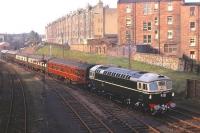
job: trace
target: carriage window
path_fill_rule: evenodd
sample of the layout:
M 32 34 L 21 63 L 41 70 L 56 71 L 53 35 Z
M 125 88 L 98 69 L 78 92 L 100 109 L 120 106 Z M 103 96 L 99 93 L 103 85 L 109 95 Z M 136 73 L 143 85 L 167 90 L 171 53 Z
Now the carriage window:
M 156 82 L 152 82 L 151 84 L 150 82 L 150 91 L 157 91 L 158 89 L 157 83 Z

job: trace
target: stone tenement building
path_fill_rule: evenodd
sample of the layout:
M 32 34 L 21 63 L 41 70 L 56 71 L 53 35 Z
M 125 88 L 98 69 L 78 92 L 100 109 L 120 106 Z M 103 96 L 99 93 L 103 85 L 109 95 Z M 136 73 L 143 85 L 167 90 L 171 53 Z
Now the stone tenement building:
M 46 37 L 48 42 L 56 43 L 61 44 L 66 44 L 66 43 L 70 45 L 73 44 L 86 44 L 88 39 L 95 39 L 107 37 L 112 36 L 117 36 L 117 31 L 118 33 L 117 26 L 117 9 L 115 8 L 109 8 L 108 6 L 104 6 L 103 4 L 104 3 L 99 0 L 98 4 L 92 7 L 93 6 L 88 5 L 86 9 L 80 9 L 76 11 L 70 13 L 63 17 L 58 19 L 51 23 L 46 26 Z
M 187 3 L 183 0 L 118 0 L 118 32 L 119 44 L 121 45 L 130 43 L 134 45 L 145 44 L 149 44 L 160 53 L 165 55 L 181 57 L 185 55 L 193 59 L 200 61 L 200 52 L 199 54 L 200 46 L 200 2 L 191 3 Z

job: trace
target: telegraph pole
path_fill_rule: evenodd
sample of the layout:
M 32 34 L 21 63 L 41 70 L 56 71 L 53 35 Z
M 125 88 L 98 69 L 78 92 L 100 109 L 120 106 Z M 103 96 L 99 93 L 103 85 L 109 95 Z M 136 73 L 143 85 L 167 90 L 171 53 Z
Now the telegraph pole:
M 64 48 L 63 37 L 63 31 L 61 34 L 61 39 L 62 43 L 61 41 L 63 49 L 63 54 L 62 52 L 63 55 L 62 55 L 64 59 Z
M 128 51 L 129 65 L 129 69 L 131 69 L 131 30 L 129 31 L 128 42 Z

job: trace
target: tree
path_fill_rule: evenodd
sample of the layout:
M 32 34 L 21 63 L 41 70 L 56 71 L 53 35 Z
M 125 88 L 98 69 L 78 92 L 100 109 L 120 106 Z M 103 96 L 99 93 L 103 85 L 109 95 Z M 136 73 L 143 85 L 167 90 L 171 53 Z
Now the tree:
M 33 31 L 32 31 L 28 34 L 27 43 L 29 46 L 31 44 L 36 45 L 41 42 L 41 38 L 39 34 L 37 32 Z

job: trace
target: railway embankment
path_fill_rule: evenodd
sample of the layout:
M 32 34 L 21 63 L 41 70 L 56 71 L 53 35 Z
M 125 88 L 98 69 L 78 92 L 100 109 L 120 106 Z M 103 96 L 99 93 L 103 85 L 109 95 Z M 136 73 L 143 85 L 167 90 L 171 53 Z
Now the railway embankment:
M 100 64 L 105 64 L 119 66 L 126 68 L 128 68 L 129 64 L 129 62 L 128 58 L 120 57 L 114 57 L 103 55 L 94 54 L 86 53 L 78 51 L 64 50 L 64 53 L 62 47 L 55 46 L 51 46 L 51 51 L 50 48 L 47 44 L 46 46 L 40 48 L 34 53 L 39 54 L 49 55 L 60 58 L 68 58 L 85 62 Z M 185 97 L 185 93 L 187 86 L 187 79 L 193 79 L 200 80 L 200 76 L 196 74 L 188 72 L 184 72 L 176 71 L 168 69 L 161 67 L 156 66 L 147 64 L 137 61 L 135 61 L 131 60 L 131 69 L 142 71 L 154 72 L 157 73 L 165 75 L 169 77 L 173 80 L 173 86 L 174 90 L 179 97 L 181 99 Z

